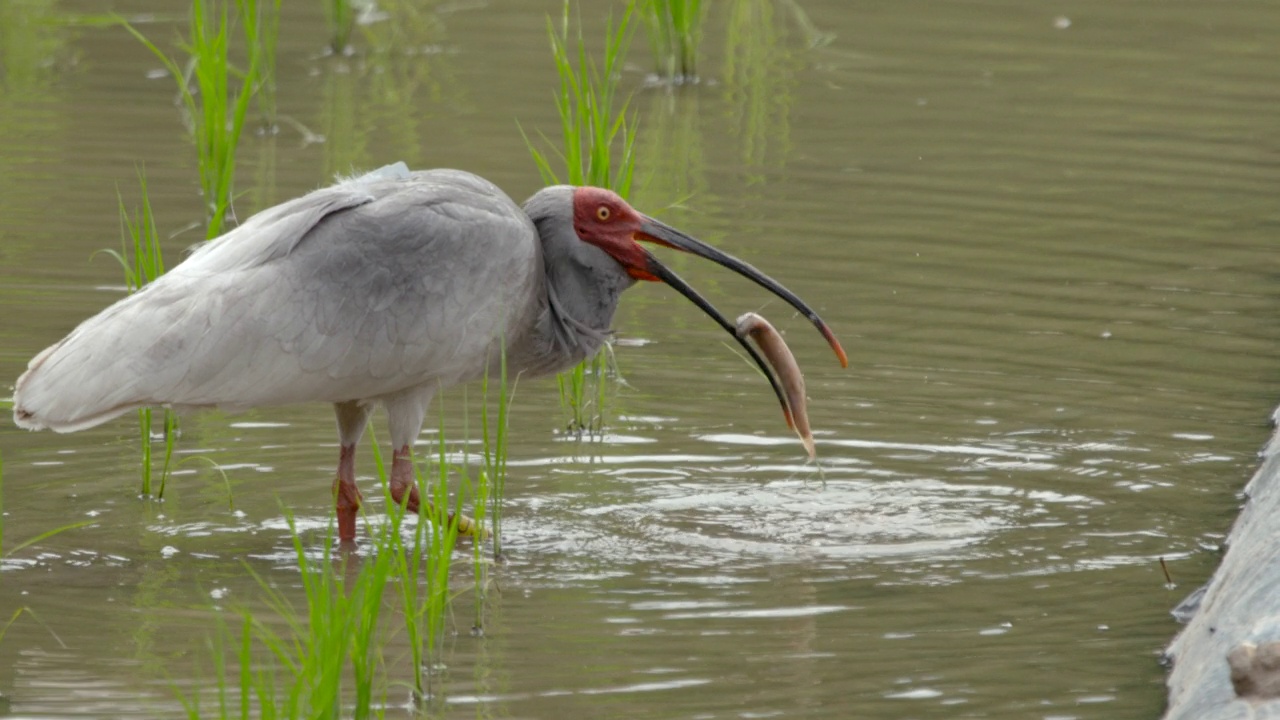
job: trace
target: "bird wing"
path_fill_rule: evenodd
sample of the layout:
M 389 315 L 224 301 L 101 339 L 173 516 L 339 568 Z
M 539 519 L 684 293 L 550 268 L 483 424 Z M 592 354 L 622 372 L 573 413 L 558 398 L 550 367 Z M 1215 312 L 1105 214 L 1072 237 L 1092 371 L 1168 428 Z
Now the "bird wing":
M 451 384 L 479 374 L 494 343 L 531 309 L 542 271 L 536 232 L 523 212 L 500 190 L 476 176 L 456 171 L 384 174 L 385 168 L 261 212 L 235 230 L 207 244 L 161 278 L 81 324 L 68 337 L 33 360 L 15 391 L 15 416 L 21 425 L 69 431 L 97 424 L 136 406 L 155 405 L 244 407 L 316 400 L 335 401 L 372 398 L 431 382 Z

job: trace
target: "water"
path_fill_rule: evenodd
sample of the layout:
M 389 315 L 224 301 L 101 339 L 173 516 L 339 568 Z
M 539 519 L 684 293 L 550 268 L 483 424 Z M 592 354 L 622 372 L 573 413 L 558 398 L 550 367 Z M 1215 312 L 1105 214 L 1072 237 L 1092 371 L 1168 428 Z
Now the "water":
M 844 340 L 852 365 L 842 371 L 816 332 L 765 293 L 706 262 L 663 256 L 729 316 L 757 309 L 781 326 L 806 371 L 823 472 L 806 465 L 766 386 L 709 321 L 669 289 L 649 285 L 629 291 L 617 318 L 624 377 L 606 440 L 582 445 L 554 432 L 560 413 L 551 381 L 521 382 L 513 418 L 507 544 L 484 639 L 469 637 L 470 599 L 460 599 L 443 692 L 448 716 L 688 718 L 1100 718 L 1157 716 L 1164 701 L 1159 651 L 1177 629 L 1166 611 L 1210 574 L 1280 389 L 1271 247 L 1277 228 L 1274 120 L 1277 15 L 1267 2 L 1157 6 L 1004 2 L 976 7 L 905 2 L 854 8 L 843 2 L 738 0 L 712 6 L 704 47 L 705 82 L 671 91 L 645 84 L 650 63 L 639 35 L 625 80 L 640 123 L 639 206 L 758 265 L 811 302 Z M 0 709 L 22 717 L 180 715 L 172 688 L 201 687 L 211 675 L 206 639 L 221 608 L 261 605 L 244 563 L 286 588 L 297 587 L 281 505 L 294 509 L 318 547 L 337 450 L 330 410 L 320 406 L 188 418 L 180 451 L 223 464 L 230 488 L 200 460 L 183 465 L 160 506 L 138 501 L 133 419 L 67 437 L 2 429 L 6 546 L 69 522 L 93 522 L 17 553 L 0 565 L 0 619 L 29 606 L 0 643 Z M 118 245 L 116 192 L 135 203 L 135 167 L 144 167 L 171 258 L 200 237 L 193 155 L 158 63 L 122 31 L 93 25 L 96 3 L 45 1 L 5 6 L 0 104 L 0 377 L 15 379 L 30 356 L 119 295 L 119 269 L 93 251 Z M 237 207 L 242 216 L 325 183 L 332 174 L 394 162 L 475 170 L 522 200 L 540 184 L 518 130 L 556 133 L 545 19 L 557 2 L 386 6 L 396 20 L 366 27 L 356 58 L 322 57 L 325 32 L 318 5 L 287 3 L 279 51 L 281 134 L 243 143 Z M 151 38 L 177 34 L 166 3 L 130 7 Z M 461 392 L 445 396 L 448 437 L 463 437 Z M 1167 589 L 1157 558 L 1166 558 L 1178 588 Z

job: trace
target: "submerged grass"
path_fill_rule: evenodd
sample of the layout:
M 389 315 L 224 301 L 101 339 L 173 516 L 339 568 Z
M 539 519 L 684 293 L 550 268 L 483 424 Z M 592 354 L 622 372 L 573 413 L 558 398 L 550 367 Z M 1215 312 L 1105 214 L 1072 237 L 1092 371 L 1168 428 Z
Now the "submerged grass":
M 571 24 L 570 5 L 566 0 L 558 30 L 553 20 L 548 19 L 548 29 L 560 85 L 555 97 L 561 123 L 562 149 L 554 152 L 563 163 L 566 175 L 563 182 L 553 168 L 550 158 L 526 137 L 526 142 L 545 182 L 552 184 L 592 185 L 611 189 L 625 198 L 630 193 L 635 165 L 636 122 L 628 122 L 628 102 L 616 99 L 622 65 L 628 51 L 632 34 L 633 5 L 629 4 L 617 24 L 609 23 L 601 64 L 588 56 L 580 24 Z M 561 404 L 569 417 L 569 429 L 576 432 L 599 432 L 603 427 L 603 405 L 609 353 L 601 352 L 570 370 L 558 376 Z M 592 385 L 596 389 L 593 413 L 588 390 Z
M 706 8 L 700 0 L 638 0 L 639 9 L 644 21 L 659 77 L 672 82 L 691 82 L 697 80 L 697 53 L 702 34 L 701 30 Z
M 164 262 L 144 172 L 139 168 L 138 175 L 142 205 L 131 213 L 126 207 L 122 196 L 117 192 L 121 229 L 121 251 L 103 250 L 118 261 L 123 271 L 127 288 L 131 294 L 165 273 Z M 139 409 L 141 464 L 141 494 L 145 497 L 153 497 L 153 469 L 152 444 L 153 412 L 152 408 Z M 154 497 L 163 498 L 165 484 L 171 468 L 177 429 L 176 414 L 166 408 L 163 412 L 163 436 L 164 444 L 163 463 Z
M 3 493 L 3 462 L 0 456 L 0 560 L 27 547 L 65 531 L 89 525 L 93 521 L 83 521 L 56 528 L 45 532 L 21 542 L 7 551 L 4 548 L 4 516 Z M 44 627 L 58 643 L 61 647 L 66 648 L 66 644 L 25 605 L 16 609 L 6 621 L 0 627 L 0 642 L 2 642 L 7 632 L 18 619 L 26 615 Z

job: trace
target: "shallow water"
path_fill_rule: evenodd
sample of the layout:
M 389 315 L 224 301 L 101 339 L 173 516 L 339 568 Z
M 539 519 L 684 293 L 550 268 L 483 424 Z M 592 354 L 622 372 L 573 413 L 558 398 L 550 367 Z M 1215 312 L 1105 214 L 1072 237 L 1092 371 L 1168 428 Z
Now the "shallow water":
M 1101 718 L 1157 716 L 1164 701 L 1159 652 L 1176 629 L 1167 609 L 1209 575 L 1280 389 L 1272 243 L 1277 232 L 1276 15 L 1271 4 L 994 3 L 981 6 L 908 2 L 854 8 L 838 0 L 737 0 L 712 7 L 704 47 L 705 82 L 672 91 L 645 83 L 649 59 L 639 35 L 625 79 L 640 125 L 638 206 L 761 267 L 813 304 L 841 337 L 852 363 L 842 371 L 817 333 L 765 293 L 709 264 L 671 257 L 673 267 L 731 317 L 757 309 L 783 330 L 806 372 L 822 471 L 806 464 L 764 381 L 726 346 L 722 332 L 672 291 L 652 285 L 631 290 L 619 310 L 617 360 L 627 382 L 612 399 L 609 433 L 594 443 L 562 436 L 554 381 L 520 382 L 514 408 L 506 544 L 484 639 L 468 636 L 470 599 L 461 599 L 441 690 L 448 716 L 528 717 Z M 182 466 L 162 505 L 138 501 L 134 419 L 67 436 L 2 429 L 6 546 L 68 522 L 93 521 L 0 561 L 0 621 L 22 605 L 33 609 L 0 642 L 0 709 L 21 717 L 180 715 L 173 689 L 200 686 L 210 675 L 206 640 L 222 607 L 263 602 L 243 564 L 297 591 L 282 504 L 296 512 L 312 549 L 321 547 L 336 448 L 331 411 L 319 405 L 187 418 L 179 451 L 220 462 L 231 488 L 198 461 Z M 5 6 L 0 118 L 0 377 L 15 379 L 28 358 L 120 294 L 119 268 L 93 251 L 118 245 L 117 192 L 135 203 L 135 167 L 144 167 L 171 259 L 200 236 L 193 154 L 159 65 L 124 32 L 88 23 L 98 4 L 47 0 Z M 279 50 L 280 112 L 292 119 L 277 136 L 245 138 L 237 208 L 242 216 L 325 183 L 332 174 L 391 162 L 469 168 L 523 199 L 540 184 L 519 130 L 556 132 L 544 17 L 558 2 L 386 6 L 396 19 L 366 27 L 352 59 L 324 58 L 320 7 L 287 2 Z M 123 6 L 153 39 L 177 35 L 165 2 Z M 461 391 L 445 396 L 446 437 L 463 438 Z M 1159 558 L 1164 557 L 1178 586 L 1166 589 Z M 372 497 L 368 452 L 359 470 Z

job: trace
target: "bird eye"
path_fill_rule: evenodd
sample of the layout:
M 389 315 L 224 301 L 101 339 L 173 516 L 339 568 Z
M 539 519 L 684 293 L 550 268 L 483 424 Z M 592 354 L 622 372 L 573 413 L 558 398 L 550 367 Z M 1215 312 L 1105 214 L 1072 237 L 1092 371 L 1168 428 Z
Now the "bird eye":
M 611 215 L 610 209 L 606 206 L 599 206 L 596 212 L 597 218 L 601 221 L 608 221 Z

